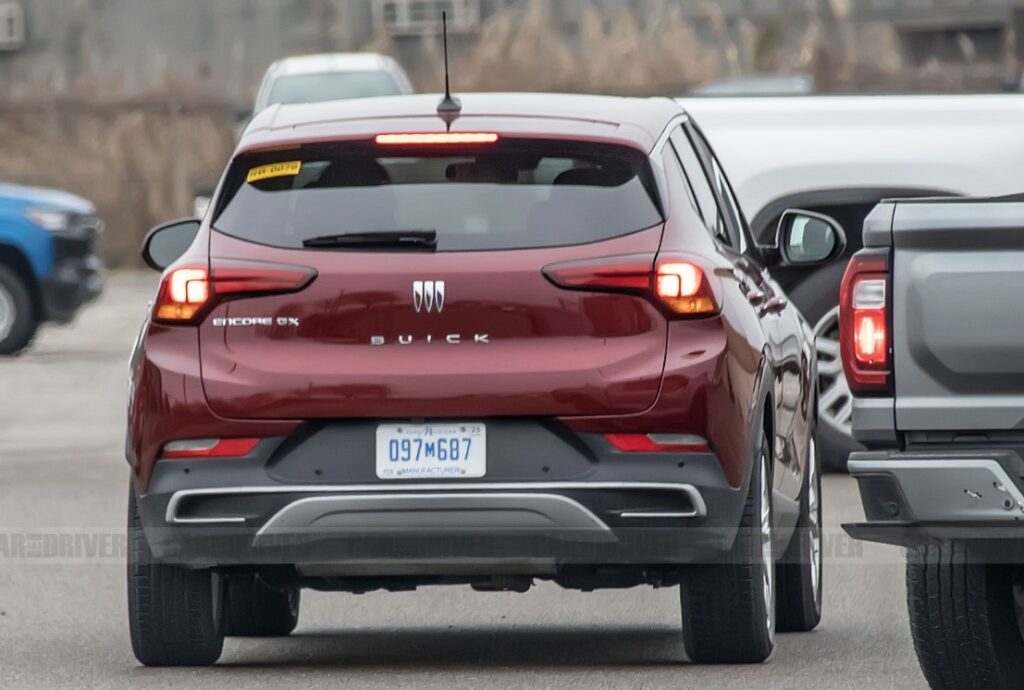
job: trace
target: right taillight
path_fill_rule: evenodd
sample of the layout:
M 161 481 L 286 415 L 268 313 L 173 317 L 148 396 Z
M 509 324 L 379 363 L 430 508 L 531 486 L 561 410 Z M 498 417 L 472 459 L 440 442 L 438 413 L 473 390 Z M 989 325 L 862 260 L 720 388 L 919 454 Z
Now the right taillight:
M 674 313 L 685 316 L 708 316 L 718 313 L 718 307 L 711 287 L 703 269 L 692 261 L 663 261 L 658 264 L 655 277 L 655 293 L 658 299 Z
M 708 271 L 702 268 L 700 261 L 691 257 L 669 255 L 658 257 L 653 254 L 604 257 L 551 265 L 544 268 L 544 275 L 552 282 L 562 288 L 595 291 L 632 293 L 645 297 L 663 308 L 674 318 L 696 318 L 716 315 L 720 312 L 719 302 Z
M 888 390 L 891 366 L 891 340 L 889 310 L 889 289 L 890 283 L 888 252 L 876 253 L 868 251 L 854 256 L 847 268 L 842 283 L 840 298 L 840 348 L 844 370 L 851 390 L 856 393 L 884 392 Z

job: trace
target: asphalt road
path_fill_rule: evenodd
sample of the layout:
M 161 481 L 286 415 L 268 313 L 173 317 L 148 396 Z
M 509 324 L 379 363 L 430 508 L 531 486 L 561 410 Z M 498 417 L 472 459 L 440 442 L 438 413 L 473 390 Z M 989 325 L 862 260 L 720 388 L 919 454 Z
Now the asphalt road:
M 897 549 L 858 544 L 846 538 L 837 525 L 861 515 L 855 487 L 847 477 L 825 477 L 826 555 L 826 612 L 818 632 L 780 636 L 777 651 L 767 665 L 754 667 L 695 667 L 686 664 L 680 641 L 678 591 L 645 589 L 583 594 L 544 584 L 527 594 L 475 593 L 468 588 L 427 588 L 415 593 L 356 595 L 305 592 L 299 630 L 287 640 L 228 640 L 220 666 L 210 669 L 161 670 L 138 667 L 128 641 L 123 549 L 128 473 L 122 452 L 127 357 L 154 285 L 151 274 L 114 275 L 102 300 L 82 313 L 74 325 L 44 330 L 30 353 L 0 362 L 0 687 L 226 687 L 341 686 L 383 688 L 686 688 L 924 688 L 913 653 L 906 619 L 901 554 Z

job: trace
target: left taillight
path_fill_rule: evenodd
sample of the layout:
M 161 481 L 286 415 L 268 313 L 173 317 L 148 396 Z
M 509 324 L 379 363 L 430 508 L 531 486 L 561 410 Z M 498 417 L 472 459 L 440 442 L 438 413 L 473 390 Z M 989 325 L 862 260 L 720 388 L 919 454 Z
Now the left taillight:
M 890 279 L 887 251 L 880 253 L 869 250 L 853 257 L 845 272 L 840 291 L 840 347 L 843 366 L 848 383 L 853 393 L 881 393 L 889 390 L 891 363 L 891 323 L 889 317 L 889 301 Z
M 695 258 L 666 256 L 656 257 L 652 253 L 575 261 L 546 267 L 543 272 L 550 281 L 563 288 L 599 291 L 631 293 L 646 297 L 675 317 L 684 318 L 704 317 L 719 314 L 720 308 L 709 273 Z
M 197 323 L 220 301 L 250 296 L 287 293 L 303 289 L 317 276 L 313 268 L 257 262 L 214 260 L 210 267 L 186 265 L 172 268 L 165 273 L 154 305 L 153 318 L 158 323 L 183 325 Z

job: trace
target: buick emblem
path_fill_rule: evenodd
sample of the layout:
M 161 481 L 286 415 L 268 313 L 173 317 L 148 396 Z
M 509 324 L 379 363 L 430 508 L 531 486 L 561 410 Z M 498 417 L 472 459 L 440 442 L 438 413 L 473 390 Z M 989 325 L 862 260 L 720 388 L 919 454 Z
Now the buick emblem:
M 445 281 L 415 281 L 413 284 L 413 305 L 417 313 L 442 313 L 445 303 Z

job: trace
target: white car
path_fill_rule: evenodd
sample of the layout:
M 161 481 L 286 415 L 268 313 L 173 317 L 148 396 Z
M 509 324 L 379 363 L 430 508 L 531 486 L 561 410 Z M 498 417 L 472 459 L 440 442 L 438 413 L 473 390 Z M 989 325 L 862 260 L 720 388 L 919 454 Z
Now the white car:
M 413 94 L 414 90 L 406 72 L 392 57 L 374 53 L 333 53 L 291 57 L 277 61 L 269 67 L 263 79 L 252 111 L 245 110 L 238 113 L 237 135 L 239 139 L 245 127 L 255 114 L 272 105 L 281 104 L 310 103 L 349 99 Z M 193 209 L 195 217 L 204 218 L 214 189 L 203 186 L 197 189 L 193 201 Z
M 254 112 L 259 112 L 270 105 L 317 102 L 347 99 L 411 94 L 414 90 L 405 71 L 393 58 L 375 53 L 337 53 L 290 57 L 271 64 L 265 75 L 256 99 Z
M 686 110 L 697 119 L 729 174 L 756 238 L 768 241 L 785 209 L 801 208 L 826 214 L 842 222 L 849 240 L 847 258 L 862 247 L 861 234 L 864 218 L 882 198 L 935 195 L 984 196 L 1024 192 L 1020 170 L 1024 157 L 1024 96 L 1012 94 L 991 95 L 680 98 Z M 845 468 L 847 454 L 859 447 L 851 440 L 852 400 L 838 354 L 838 295 L 845 259 L 813 273 L 790 274 L 774 269 L 773 276 L 816 329 L 819 367 L 819 440 L 825 464 L 835 469 Z

